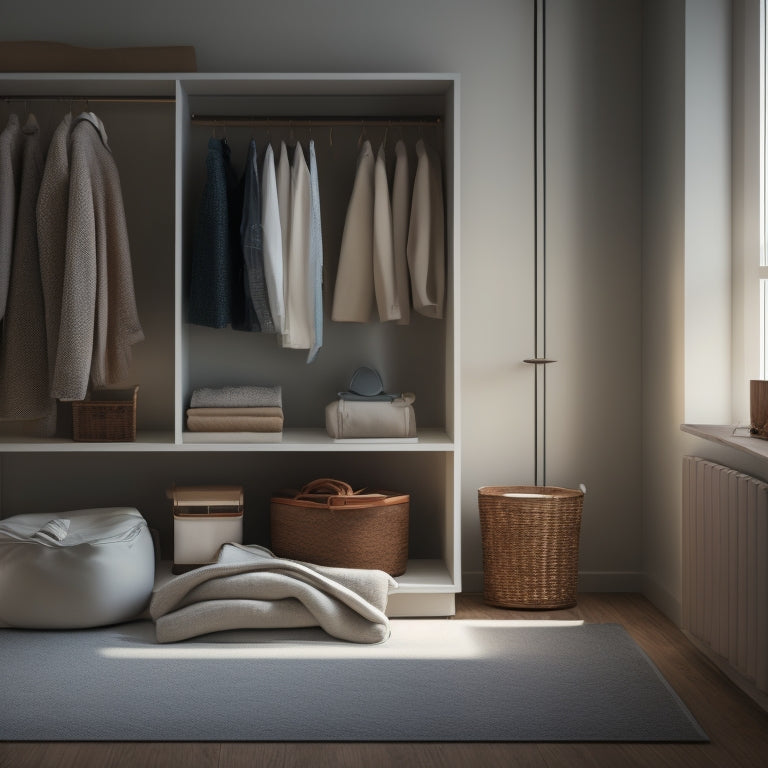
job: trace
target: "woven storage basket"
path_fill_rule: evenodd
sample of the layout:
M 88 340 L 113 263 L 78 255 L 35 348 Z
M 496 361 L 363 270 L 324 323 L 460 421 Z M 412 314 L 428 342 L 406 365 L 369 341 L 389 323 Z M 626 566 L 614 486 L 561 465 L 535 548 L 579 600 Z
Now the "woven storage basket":
M 478 489 L 484 570 L 484 601 L 490 605 L 511 608 L 551 609 L 573 607 L 576 603 L 579 538 L 584 495 L 582 491 L 548 486 L 489 486 Z
M 393 576 L 400 576 L 406 571 L 408 555 L 409 495 L 386 492 L 355 493 L 345 482 L 321 479 L 304 487 L 300 493 L 293 495 L 273 495 L 271 502 L 271 549 L 277 556 L 325 566 L 382 570 Z
M 73 440 L 78 441 L 103 442 L 130 442 L 136 440 L 136 414 L 138 385 L 125 389 L 108 389 L 94 390 L 87 400 L 72 402 L 73 430 Z

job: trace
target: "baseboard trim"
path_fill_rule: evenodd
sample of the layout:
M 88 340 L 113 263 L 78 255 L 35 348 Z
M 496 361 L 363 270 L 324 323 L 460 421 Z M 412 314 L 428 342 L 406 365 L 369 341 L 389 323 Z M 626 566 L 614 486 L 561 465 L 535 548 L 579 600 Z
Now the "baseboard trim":
M 682 608 L 680 600 L 676 598 L 666 589 L 650 576 L 645 575 L 643 585 L 641 591 L 646 598 L 660 611 L 670 619 L 678 628 L 682 626 Z

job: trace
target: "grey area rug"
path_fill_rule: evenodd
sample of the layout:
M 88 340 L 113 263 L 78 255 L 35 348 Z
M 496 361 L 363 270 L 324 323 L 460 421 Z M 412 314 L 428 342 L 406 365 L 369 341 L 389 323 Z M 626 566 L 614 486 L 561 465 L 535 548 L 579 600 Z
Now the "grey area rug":
M 380 645 L 355 645 L 334 640 L 320 630 L 226 632 L 177 644 L 157 645 L 152 622 L 137 622 L 104 629 L 77 631 L 0 630 L 0 740 L 86 741 L 707 741 L 705 734 L 654 665 L 620 625 L 606 623 L 551 627 L 502 621 L 402 620 L 392 620 L 392 638 Z

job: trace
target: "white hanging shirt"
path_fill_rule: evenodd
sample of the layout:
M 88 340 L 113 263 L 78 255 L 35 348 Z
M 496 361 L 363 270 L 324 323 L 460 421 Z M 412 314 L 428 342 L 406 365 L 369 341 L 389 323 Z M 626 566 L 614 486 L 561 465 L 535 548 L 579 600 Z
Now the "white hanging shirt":
M 268 144 L 265 150 L 262 173 L 262 198 L 263 258 L 269 305 L 275 330 L 279 334 L 283 334 L 285 309 L 283 263 L 283 242 L 273 148 Z
M 321 217 L 318 172 L 314 141 L 310 140 L 309 144 L 310 160 L 310 218 L 309 233 L 308 306 L 312 336 L 312 343 L 307 359 L 308 363 L 312 362 L 316 357 L 323 343 L 323 308 L 322 285 L 323 257 Z
M 284 313 L 282 336 L 288 333 L 287 325 L 289 320 L 287 315 L 288 289 L 289 276 L 288 271 L 288 246 L 291 212 L 291 175 L 290 164 L 286 145 L 284 141 L 280 144 L 280 151 L 276 171 L 276 181 L 282 248 L 283 270 L 283 291 Z
M 291 166 L 290 217 L 290 226 L 288 234 L 288 259 L 286 305 L 286 331 L 281 339 L 284 347 L 298 349 L 310 349 L 313 341 L 312 326 L 312 314 L 309 310 L 308 301 L 310 279 L 309 260 L 310 196 L 310 180 L 309 171 L 301 144 L 297 142 L 294 152 L 293 162 Z

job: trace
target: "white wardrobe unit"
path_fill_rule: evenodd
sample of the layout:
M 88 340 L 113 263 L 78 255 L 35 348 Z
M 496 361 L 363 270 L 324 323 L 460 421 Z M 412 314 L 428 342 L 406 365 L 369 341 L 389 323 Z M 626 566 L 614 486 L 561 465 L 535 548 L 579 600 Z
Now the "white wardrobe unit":
M 4 128 L 9 113 L 36 112 L 45 144 L 65 112 L 93 111 L 103 120 L 120 174 L 129 231 L 137 304 L 146 340 L 135 346 L 130 383 L 139 384 L 137 441 L 133 443 L 81 443 L 70 440 L 68 410 L 62 407 L 56 438 L 25 437 L 0 423 L 0 515 L 112 504 L 135 504 L 160 533 L 164 558 L 172 558 L 172 521 L 166 491 L 172 484 L 237 483 L 245 488 L 244 541 L 269 546 L 269 499 L 273 490 L 299 486 L 318 477 L 337 477 L 357 486 L 411 493 L 409 565 L 390 598 L 390 615 L 451 615 L 460 589 L 460 452 L 458 319 L 458 76 L 437 74 L 208 74 L 158 75 L 0 74 L 0 122 Z M 323 235 L 324 344 L 315 362 L 306 364 L 306 350 L 282 349 L 270 335 L 187 324 L 187 283 L 195 219 L 204 183 L 207 145 L 210 137 L 227 138 L 236 174 L 241 175 L 251 138 L 261 154 L 266 144 L 316 145 Z M 442 321 L 411 313 L 410 323 L 334 323 L 330 319 L 340 242 L 360 144 L 367 138 L 376 152 L 382 142 L 391 163 L 397 140 L 404 140 L 415 172 L 415 141 L 430 142 L 442 158 L 446 221 L 446 313 Z M 387 392 L 411 391 L 416 395 L 417 442 L 334 442 L 325 432 L 324 410 L 361 364 L 379 369 Z M 194 388 L 238 384 L 281 385 L 283 394 L 284 432 L 279 442 L 228 442 L 185 430 L 185 412 Z

